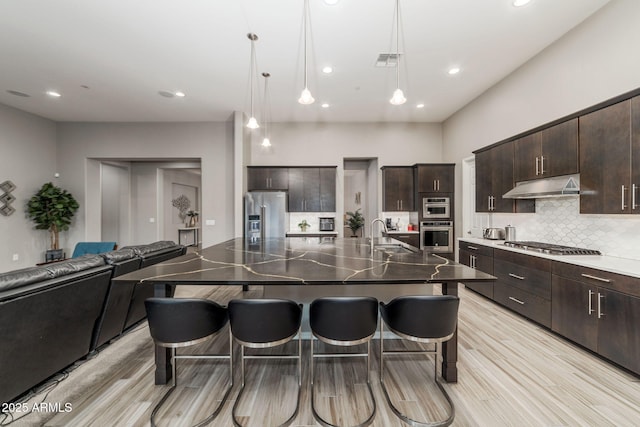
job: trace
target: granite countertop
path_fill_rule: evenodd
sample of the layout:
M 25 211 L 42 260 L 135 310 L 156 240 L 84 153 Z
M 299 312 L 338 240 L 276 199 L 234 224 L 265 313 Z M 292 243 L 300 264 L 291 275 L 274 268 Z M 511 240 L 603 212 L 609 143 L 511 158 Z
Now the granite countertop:
M 117 277 L 112 280 L 127 282 L 131 281 L 164 284 L 228 284 L 232 285 L 247 284 L 273 285 L 338 284 L 404 284 L 409 283 L 494 281 L 494 277 L 439 256 L 417 252 L 396 253 L 392 251 L 376 250 L 372 259 L 370 253 L 370 239 L 356 238 L 294 238 L 268 238 L 261 242 L 253 243 L 241 238 L 234 239 Z M 383 237 L 374 239 L 374 245 L 383 245 L 412 248 L 397 240 Z
M 636 260 L 602 255 L 553 255 L 547 254 L 504 246 L 504 240 L 493 240 L 465 237 L 458 240 L 505 250 L 516 252 L 562 262 L 619 274 L 640 278 L 640 260 Z

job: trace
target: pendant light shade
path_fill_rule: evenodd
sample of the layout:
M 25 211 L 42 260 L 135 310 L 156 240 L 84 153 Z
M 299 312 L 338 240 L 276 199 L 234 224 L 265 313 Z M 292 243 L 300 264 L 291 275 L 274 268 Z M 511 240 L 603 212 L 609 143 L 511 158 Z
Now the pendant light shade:
M 263 140 L 261 145 L 264 147 L 271 147 L 270 136 L 270 130 L 269 126 L 270 112 L 269 96 L 268 87 L 268 81 L 271 73 L 263 72 L 262 75 L 265 79 L 264 88 L 263 113 Z
M 396 0 L 396 23 L 395 27 L 396 31 L 396 89 L 393 93 L 392 97 L 389 102 L 393 105 L 401 105 L 405 103 L 406 99 L 403 92 L 400 88 L 399 80 L 400 70 L 400 61 L 399 42 L 399 38 L 400 30 L 399 32 L 400 22 L 400 13 L 399 0 Z
M 258 38 L 257 34 L 250 33 L 246 35 L 251 40 L 250 75 L 250 117 L 247 122 L 246 127 L 250 129 L 255 129 L 259 128 L 258 122 L 254 115 L 254 85 L 255 77 L 254 73 L 255 67 L 255 42 Z
M 308 4 L 308 0 L 305 0 L 304 9 L 304 75 L 304 88 L 298 101 L 300 104 L 307 105 L 313 104 L 315 100 L 311 94 L 310 90 L 308 88 L 308 55 L 307 50 L 308 17 L 309 13 Z

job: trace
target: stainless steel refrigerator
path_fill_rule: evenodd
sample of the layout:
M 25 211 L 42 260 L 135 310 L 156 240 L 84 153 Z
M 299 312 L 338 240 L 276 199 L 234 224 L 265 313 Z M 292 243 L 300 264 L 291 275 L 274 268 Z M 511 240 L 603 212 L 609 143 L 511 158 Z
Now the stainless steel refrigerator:
M 286 221 L 286 207 L 287 201 L 286 192 L 278 191 L 276 192 L 250 192 L 246 193 L 244 201 L 245 223 L 245 238 L 255 241 L 259 239 L 278 237 L 286 237 L 287 226 Z

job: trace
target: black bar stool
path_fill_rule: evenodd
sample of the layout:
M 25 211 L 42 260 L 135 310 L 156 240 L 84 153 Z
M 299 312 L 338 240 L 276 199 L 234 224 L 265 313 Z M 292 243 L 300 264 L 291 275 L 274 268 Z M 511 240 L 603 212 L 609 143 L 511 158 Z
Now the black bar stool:
M 301 387 L 302 368 L 301 357 L 302 353 L 300 332 L 302 316 L 302 305 L 290 300 L 278 299 L 236 299 L 230 301 L 228 305 L 230 325 L 233 338 L 241 345 L 241 364 L 242 382 L 240 391 L 237 397 L 232 410 L 232 418 L 235 426 L 242 427 L 241 423 L 237 420 L 236 411 L 245 388 L 245 359 L 298 359 L 298 394 L 295 411 L 281 426 L 286 426 L 290 424 L 298 413 Z M 298 334 L 298 355 L 245 355 L 244 347 L 253 348 L 268 348 L 282 345 L 294 339 Z
M 203 299 L 155 298 L 147 298 L 145 302 L 150 333 L 156 345 L 171 348 L 171 358 L 173 382 L 171 388 L 167 391 L 153 410 L 151 416 L 151 425 L 156 427 L 155 418 L 160 408 L 175 389 L 177 384 L 176 371 L 177 359 L 229 359 L 230 378 L 229 383 L 223 398 L 214 411 L 205 419 L 198 422 L 195 426 L 203 426 L 211 422 L 219 413 L 233 386 L 233 363 L 231 334 L 229 334 L 229 355 L 176 355 L 176 348 L 191 346 L 202 342 L 217 334 L 228 322 L 227 309 L 212 301 Z
M 369 379 L 370 363 L 370 343 L 376 331 L 378 322 L 378 300 L 372 297 L 323 297 L 313 301 L 310 306 L 310 324 L 313 335 L 323 342 L 331 345 L 342 346 L 354 346 L 367 343 L 367 353 L 314 353 L 313 339 L 311 343 L 310 373 L 311 379 L 311 403 L 313 416 L 320 424 L 329 427 L 337 427 L 321 417 L 315 408 L 314 367 L 314 358 L 341 357 L 367 357 L 367 384 L 371 400 L 373 404 L 373 410 L 366 420 L 356 426 L 368 426 L 373 420 L 376 413 L 376 403 Z
M 440 382 L 437 373 L 442 343 L 452 338 L 456 330 L 459 301 L 458 297 L 450 295 L 442 296 L 404 296 L 396 298 L 387 304 L 380 302 L 380 310 L 383 321 L 381 325 L 380 354 L 380 380 L 385 397 L 394 413 L 403 421 L 413 426 L 448 426 L 454 421 L 455 409 L 452 401 Z M 447 419 L 435 422 L 421 422 L 412 419 L 398 410 L 393 404 L 387 391 L 384 381 L 384 355 L 415 354 L 435 354 L 435 365 L 434 376 L 435 382 L 449 404 L 450 408 Z M 384 323 L 393 333 L 406 340 L 422 343 L 435 343 L 435 350 L 407 351 L 384 351 Z

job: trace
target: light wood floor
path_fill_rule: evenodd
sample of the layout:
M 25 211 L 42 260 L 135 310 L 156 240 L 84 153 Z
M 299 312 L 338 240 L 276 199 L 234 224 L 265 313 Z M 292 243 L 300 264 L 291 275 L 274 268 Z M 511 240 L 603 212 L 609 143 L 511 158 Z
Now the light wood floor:
M 461 287 L 461 304 L 459 316 L 459 383 L 445 385 L 456 406 L 455 426 L 640 426 L 640 380 L 526 320 Z M 153 376 L 153 347 L 145 324 L 117 340 L 93 358 L 80 365 L 46 396 L 46 402 L 72 403 L 72 412 L 36 412 L 10 424 L 17 426 L 148 426 L 151 409 L 168 386 L 155 386 Z M 287 418 L 295 406 L 296 391 L 295 364 L 290 361 L 248 361 L 247 388 L 238 412 L 246 424 L 261 427 L 278 424 Z M 317 407 L 324 416 L 335 423 L 353 424 L 365 419 L 371 407 L 365 386 L 366 376 L 364 359 L 324 360 L 316 365 Z M 179 387 L 160 414 L 160 425 L 189 426 L 216 405 L 227 380 L 227 364 L 223 361 L 181 361 L 178 369 Z M 433 383 L 433 360 L 416 356 L 412 360 L 388 359 L 385 379 L 392 396 L 401 408 L 419 419 L 442 415 L 443 401 Z M 378 377 L 378 341 L 374 340 L 371 378 L 378 410 L 373 426 L 404 426 L 390 410 L 382 394 Z M 316 426 L 310 409 L 309 376 L 309 341 L 304 341 L 303 387 L 299 413 L 292 426 Z M 239 290 L 228 287 L 185 287 L 179 287 L 178 296 L 205 296 L 222 303 L 242 294 Z M 236 369 L 235 386 L 221 413 L 211 426 L 231 426 L 231 408 L 239 390 L 239 369 Z M 226 329 L 222 335 L 192 351 L 224 351 L 228 345 Z M 261 295 L 262 289 L 252 287 L 249 296 Z M 43 394 L 30 399 L 29 404 L 42 401 Z

